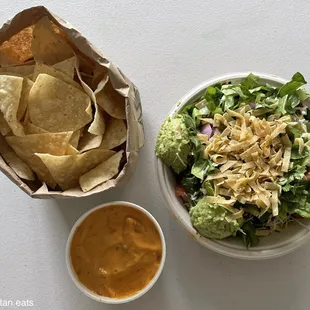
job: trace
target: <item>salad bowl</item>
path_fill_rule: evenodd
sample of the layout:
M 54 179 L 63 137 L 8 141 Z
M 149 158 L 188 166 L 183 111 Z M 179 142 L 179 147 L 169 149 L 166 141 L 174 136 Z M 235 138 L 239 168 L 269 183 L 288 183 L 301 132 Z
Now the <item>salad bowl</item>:
M 156 164 L 157 176 L 163 196 L 170 212 L 179 224 L 198 242 L 205 247 L 218 253 L 235 258 L 251 260 L 258 260 L 274 258 L 284 255 L 296 249 L 305 243 L 310 237 L 310 221 L 305 219 L 290 222 L 281 232 L 275 232 L 265 237 L 260 238 L 260 243 L 256 246 L 247 248 L 242 242 L 242 239 L 230 237 L 223 239 L 211 239 L 204 237 L 193 227 L 188 210 L 184 206 L 179 198 L 176 194 L 176 187 L 177 183 L 175 175 L 171 168 L 166 165 L 160 158 L 156 158 Z M 172 109 L 168 116 L 173 118 L 188 105 L 199 99 L 209 86 L 215 85 L 219 83 L 226 84 L 238 84 L 251 73 L 250 72 L 241 72 L 237 73 L 228 74 L 208 80 L 200 84 L 187 93 Z M 276 87 L 281 87 L 289 81 L 285 79 L 274 75 L 254 72 L 252 73 L 260 77 L 260 83 L 264 85 L 267 84 Z

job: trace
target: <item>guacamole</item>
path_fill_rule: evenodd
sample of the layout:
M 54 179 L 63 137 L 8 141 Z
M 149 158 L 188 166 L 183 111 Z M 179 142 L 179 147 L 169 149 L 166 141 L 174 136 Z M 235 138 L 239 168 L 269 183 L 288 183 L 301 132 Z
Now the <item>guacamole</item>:
M 191 221 L 193 225 L 202 236 L 213 239 L 222 239 L 231 236 L 235 236 L 237 231 L 240 229 L 240 223 L 236 220 L 231 220 L 229 221 L 226 219 L 231 213 L 224 208 L 220 205 L 212 204 L 206 201 L 206 198 L 202 198 L 195 207 L 191 208 L 190 215 Z
M 190 138 L 190 132 L 187 126 L 183 115 L 179 115 L 175 118 L 168 117 L 163 124 L 160 129 L 157 140 L 155 152 L 157 157 L 161 158 L 165 164 L 171 167 L 177 173 L 183 172 L 187 166 L 188 162 L 188 158 L 192 148 Z

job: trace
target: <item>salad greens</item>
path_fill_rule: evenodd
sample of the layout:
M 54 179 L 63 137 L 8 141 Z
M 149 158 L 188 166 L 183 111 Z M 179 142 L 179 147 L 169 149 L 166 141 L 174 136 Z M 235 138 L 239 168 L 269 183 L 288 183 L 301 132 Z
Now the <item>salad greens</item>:
M 261 82 L 259 77 L 251 73 L 238 84 L 220 83 L 208 87 L 199 99 L 189 104 L 173 119 L 168 118 L 160 129 L 156 145 L 156 155 L 175 171 L 177 183 L 177 193 L 189 210 L 193 226 L 205 237 L 224 238 L 237 235 L 243 239 L 247 247 L 258 245 L 260 237 L 282 229 L 295 218 L 310 218 L 310 94 L 302 87 L 307 83 L 301 73 L 297 72 L 287 84 L 278 87 Z M 244 160 L 243 156 L 246 152 L 236 154 L 234 158 L 226 159 L 227 164 L 215 160 L 216 155 L 224 157 L 223 153 L 210 153 L 211 145 L 219 137 L 234 131 L 234 134 L 245 135 L 238 143 L 245 145 L 247 131 L 252 135 L 256 134 L 256 128 L 258 133 L 255 141 L 259 140 L 257 151 L 266 159 L 263 163 L 253 151 L 253 159 Z M 225 173 L 237 173 L 243 169 L 247 169 L 252 176 L 240 183 L 240 188 L 235 188 L 236 185 L 225 180 Z M 273 145 L 272 156 L 260 146 L 268 142 Z M 278 131 L 274 138 L 272 133 L 268 136 L 262 124 L 267 128 L 272 127 Z M 281 160 L 268 166 L 268 156 L 279 159 L 281 154 Z M 238 230 L 224 231 L 224 227 L 231 227 L 231 222 Z M 260 184 L 252 182 L 254 173 L 257 179 L 263 180 Z M 226 147 L 236 144 L 236 141 L 228 140 Z M 254 160 L 257 166 L 265 167 L 258 171 L 254 169 Z M 236 127 L 226 128 L 227 120 Z M 240 117 L 248 121 L 245 129 L 244 120 L 236 121 Z M 235 161 L 239 162 L 239 168 L 233 166 Z M 252 141 L 244 150 L 253 146 Z M 263 191 L 267 196 L 267 201 L 262 195 Z M 226 171 L 229 164 L 234 167 Z M 249 201 L 248 192 L 253 196 Z M 207 203 L 202 203 L 207 196 Z M 226 121 L 219 122 L 224 117 Z

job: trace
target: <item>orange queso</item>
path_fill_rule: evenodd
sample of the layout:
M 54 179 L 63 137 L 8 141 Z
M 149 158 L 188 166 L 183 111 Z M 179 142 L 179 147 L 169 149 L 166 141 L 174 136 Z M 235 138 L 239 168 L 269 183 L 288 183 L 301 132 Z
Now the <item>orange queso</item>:
M 77 276 L 81 283 L 90 290 L 100 295 L 115 298 L 121 298 L 133 295 L 142 289 L 152 280 L 158 269 L 161 261 L 162 253 L 162 244 L 159 232 L 154 224 L 147 215 L 135 208 L 123 205 L 111 205 L 97 210 L 88 215 L 84 221 L 78 226 L 72 239 L 70 251 L 72 265 Z

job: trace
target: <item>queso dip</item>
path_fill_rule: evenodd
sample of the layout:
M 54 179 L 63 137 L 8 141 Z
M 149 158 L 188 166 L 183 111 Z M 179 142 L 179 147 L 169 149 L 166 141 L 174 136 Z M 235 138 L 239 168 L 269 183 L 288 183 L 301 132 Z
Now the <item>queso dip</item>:
M 155 275 L 159 267 L 162 256 L 162 244 L 160 235 L 155 225 L 147 215 L 135 208 L 123 205 L 111 205 L 96 210 L 86 217 L 76 230 L 73 236 L 70 249 L 71 261 L 74 270 L 80 282 L 90 290 L 100 295 L 113 298 L 121 298 L 133 295 L 145 287 L 152 279 Z

